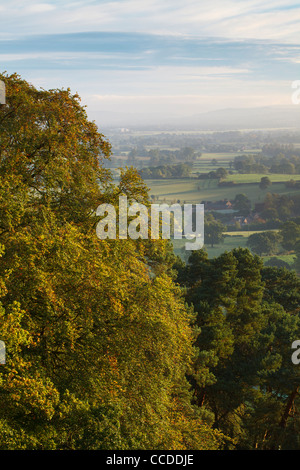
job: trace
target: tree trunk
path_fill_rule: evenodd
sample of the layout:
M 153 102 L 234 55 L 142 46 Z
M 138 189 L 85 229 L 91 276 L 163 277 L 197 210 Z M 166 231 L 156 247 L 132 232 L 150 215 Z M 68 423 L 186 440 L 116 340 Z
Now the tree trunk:
M 288 418 L 296 396 L 298 393 L 299 386 L 296 386 L 292 392 L 288 400 L 283 414 L 280 423 L 280 427 L 285 428 L 287 423 Z

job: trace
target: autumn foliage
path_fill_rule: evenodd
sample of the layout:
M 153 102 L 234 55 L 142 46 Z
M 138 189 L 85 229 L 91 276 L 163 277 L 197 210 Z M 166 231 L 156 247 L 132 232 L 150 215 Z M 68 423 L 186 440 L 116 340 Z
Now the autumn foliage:
M 167 241 L 130 240 L 114 241 L 97 239 L 95 230 L 97 218 L 93 213 L 100 203 L 107 202 L 114 204 L 120 194 L 143 203 L 148 200 L 147 188 L 134 169 L 123 171 L 118 185 L 113 185 L 111 173 L 103 167 L 103 161 L 110 157 L 110 144 L 88 118 L 78 96 L 69 90 L 38 90 L 17 75 L 0 75 L 6 85 L 7 105 L 0 107 L 0 236 L 1 250 L 0 273 L 1 300 L 0 319 L 0 337 L 6 344 L 6 364 L 0 368 L 0 449 L 164 449 L 218 448 L 223 441 L 223 435 L 198 416 L 191 403 L 191 392 L 186 373 L 191 366 L 194 353 L 191 309 L 187 308 L 180 288 L 175 284 L 171 267 L 174 259 Z

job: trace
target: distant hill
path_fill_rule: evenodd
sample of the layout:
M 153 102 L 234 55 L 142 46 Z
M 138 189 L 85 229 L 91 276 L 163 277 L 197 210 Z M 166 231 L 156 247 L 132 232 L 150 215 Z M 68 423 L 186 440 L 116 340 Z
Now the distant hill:
M 252 129 L 300 129 L 300 106 L 294 105 L 289 106 L 278 106 L 247 108 L 231 108 L 223 109 L 187 116 L 177 117 L 179 116 L 168 117 L 157 115 L 137 114 L 129 113 L 125 115 L 119 114 L 107 113 L 104 118 L 100 120 L 99 127 L 107 126 L 118 127 L 123 127 L 148 130 L 187 130 L 212 131 Z
M 198 128 L 205 130 L 211 129 L 212 130 L 247 129 L 276 128 L 300 128 L 300 106 L 292 105 L 294 106 L 278 106 L 247 108 L 231 108 L 198 114 L 184 120 L 184 125 L 189 127 Z

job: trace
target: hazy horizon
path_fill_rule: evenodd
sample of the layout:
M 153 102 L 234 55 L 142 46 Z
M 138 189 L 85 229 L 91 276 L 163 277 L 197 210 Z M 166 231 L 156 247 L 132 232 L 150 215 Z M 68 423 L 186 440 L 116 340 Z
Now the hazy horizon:
M 29 0 L 25 4 L 19 0 L 14 0 L 0 7 L 2 30 L 0 36 L 0 71 L 10 73 L 16 72 L 39 88 L 69 88 L 80 95 L 89 115 L 100 127 L 111 126 L 130 126 L 134 121 L 143 126 L 151 123 L 159 125 L 187 117 L 229 108 L 253 108 L 275 106 L 291 106 L 292 82 L 299 78 L 300 48 L 298 34 L 300 15 L 300 6 L 297 1 L 215 0 L 209 2 L 189 0 L 183 4 L 177 0 L 160 2 L 156 0 L 139 1 L 135 0 L 92 0 L 72 2 L 57 0 L 39 1 Z

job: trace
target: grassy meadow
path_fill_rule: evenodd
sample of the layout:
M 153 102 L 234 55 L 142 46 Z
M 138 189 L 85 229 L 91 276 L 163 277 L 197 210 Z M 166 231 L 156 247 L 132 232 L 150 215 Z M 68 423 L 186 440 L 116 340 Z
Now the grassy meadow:
M 252 149 L 245 152 L 202 153 L 201 157 L 194 162 L 191 177 L 174 179 L 146 179 L 145 182 L 149 190 L 152 201 L 158 203 L 200 203 L 204 201 L 216 202 L 222 200 L 233 200 L 237 194 L 245 194 L 250 200 L 254 209 L 255 204 L 263 202 L 268 192 L 288 196 L 300 190 L 285 187 L 289 180 L 300 181 L 300 174 L 291 175 L 285 174 L 241 174 L 233 171 L 233 164 L 234 158 L 240 155 L 253 154 L 261 150 Z M 213 247 L 208 246 L 204 247 L 210 258 L 216 257 L 226 251 L 230 251 L 237 247 L 247 247 L 247 239 L 254 231 L 226 232 L 224 242 Z M 222 181 L 233 182 L 233 186 L 219 186 L 219 180 L 209 178 L 199 179 L 198 176 L 215 170 L 222 167 L 228 171 L 228 176 Z M 173 240 L 174 252 L 186 260 L 190 253 L 184 247 L 186 240 Z M 286 262 L 292 267 L 294 261 L 294 256 L 281 254 L 274 257 Z M 260 189 L 259 184 L 263 176 L 268 177 L 272 182 L 271 186 L 264 190 Z M 113 170 L 115 176 L 118 180 L 118 170 Z M 263 261 L 267 262 L 271 257 L 266 256 Z M 144 163 L 147 167 L 147 158 Z
M 204 248 L 207 252 L 210 258 L 218 257 L 221 254 L 226 251 L 230 251 L 237 247 L 246 247 L 247 243 L 247 236 L 241 235 L 236 236 L 225 236 L 223 244 L 216 245 L 212 248 L 209 246 L 205 246 Z M 191 254 L 191 251 L 185 250 L 185 244 L 187 240 L 183 239 L 184 240 L 172 240 L 173 245 L 175 254 L 185 259 Z
M 289 181 L 289 175 L 276 175 L 277 178 L 285 176 L 285 180 L 275 182 L 268 188 L 262 191 L 259 187 L 259 181 L 255 182 L 251 181 L 253 176 L 259 175 L 237 175 L 237 177 L 242 176 L 244 181 L 234 186 L 226 187 L 219 187 L 216 179 L 207 179 L 201 180 L 196 178 L 176 179 L 156 179 L 158 180 L 149 179 L 145 181 L 149 189 L 149 194 L 155 196 L 160 201 L 170 203 L 178 200 L 182 203 L 199 203 L 204 200 L 207 201 L 215 201 L 227 199 L 232 201 L 236 195 L 242 193 L 246 195 L 251 201 L 253 205 L 263 201 L 268 192 L 276 193 L 282 195 L 289 195 L 295 191 L 285 187 L 285 181 Z M 230 182 L 232 179 L 230 174 L 230 176 Z
M 291 180 L 300 181 L 300 175 L 272 174 L 241 174 L 237 173 L 229 174 L 225 181 L 231 181 L 235 183 L 234 186 L 223 187 L 218 185 L 218 180 L 214 179 L 197 179 L 197 173 L 203 173 L 208 172 L 220 167 L 230 170 L 230 163 L 237 154 L 227 153 L 219 154 L 205 154 L 198 160 L 194 163 L 193 173 L 191 178 L 174 179 L 152 179 L 146 180 L 150 195 L 155 196 L 155 202 L 159 202 L 174 203 L 179 201 L 181 203 L 200 203 L 203 201 L 233 200 L 237 194 L 245 194 L 251 201 L 253 209 L 256 203 L 263 202 L 267 193 L 270 192 L 288 196 L 297 191 L 286 187 L 285 183 Z M 213 247 L 208 246 L 204 247 L 211 259 L 226 251 L 230 251 L 237 247 L 247 247 L 247 240 L 250 235 L 256 232 L 250 231 L 225 233 L 224 242 Z M 191 252 L 184 250 L 185 240 L 173 240 L 174 252 L 185 260 Z M 264 190 L 259 188 L 260 179 L 264 176 L 268 176 L 272 183 L 270 187 Z M 273 257 L 286 262 L 291 266 L 294 264 L 294 256 L 281 254 Z M 215 157 L 218 163 L 215 165 L 211 162 Z M 271 257 L 267 256 L 263 258 L 266 263 Z
M 248 238 L 251 234 L 256 232 L 251 231 L 247 232 L 234 232 L 236 233 L 231 235 L 225 234 L 224 242 L 218 245 L 215 245 L 213 248 L 209 246 L 204 246 L 205 251 L 208 253 L 209 258 L 214 258 L 219 256 L 223 253 L 227 251 L 228 252 L 238 247 L 247 248 L 247 242 Z M 173 248 L 176 255 L 181 257 L 183 260 L 187 261 L 188 257 L 193 252 L 185 250 L 185 246 L 186 240 L 185 239 L 181 240 L 172 240 Z M 295 255 L 291 254 L 279 254 L 281 255 L 266 256 L 262 256 L 264 263 L 268 262 L 271 258 L 284 261 L 289 264 L 292 269 L 295 259 Z

